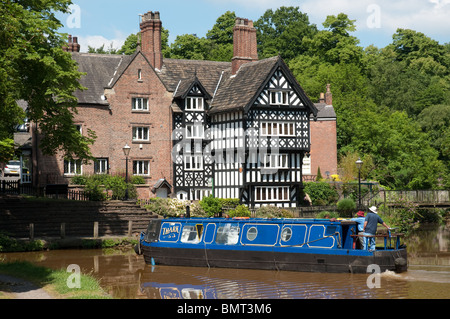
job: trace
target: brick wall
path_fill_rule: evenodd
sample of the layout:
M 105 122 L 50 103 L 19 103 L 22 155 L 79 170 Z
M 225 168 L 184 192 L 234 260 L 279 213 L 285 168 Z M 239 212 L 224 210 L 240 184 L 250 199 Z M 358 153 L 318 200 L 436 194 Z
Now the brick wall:
M 97 158 L 107 158 L 110 166 L 110 173 L 125 175 L 125 157 L 122 149 L 127 143 L 131 148 L 128 165 L 128 174 L 130 178 L 133 174 L 133 161 L 138 160 L 150 161 L 150 176 L 144 176 L 150 189 L 161 177 L 172 181 L 171 148 L 171 134 L 172 130 L 171 111 L 170 107 L 172 98 L 143 54 L 139 53 L 117 81 L 112 89 L 106 90 L 105 95 L 111 106 L 89 105 L 79 105 L 78 112 L 74 117 L 74 124 L 81 125 L 83 134 L 87 134 L 88 129 L 95 130 L 98 139 L 91 148 L 93 156 Z M 39 184 L 43 186 L 48 183 L 67 183 L 71 179 L 64 175 L 64 158 L 62 153 L 55 156 L 44 156 L 38 150 Z M 133 142 L 133 126 L 149 127 L 150 142 Z M 148 98 L 149 111 L 132 111 L 132 99 L 137 97 Z M 90 165 L 83 165 L 83 174 L 94 174 L 94 166 L 91 162 Z M 141 190 L 142 194 L 148 194 L 154 197 L 153 193 Z
M 321 171 L 322 177 L 327 178 L 325 172 L 329 170 L 330 175 L 337 174 L 337 152 L 336 129 L 336 121 L 319 120 L 315 122 L 311 120 L 311 174 L 316 176 L 319 166 Z

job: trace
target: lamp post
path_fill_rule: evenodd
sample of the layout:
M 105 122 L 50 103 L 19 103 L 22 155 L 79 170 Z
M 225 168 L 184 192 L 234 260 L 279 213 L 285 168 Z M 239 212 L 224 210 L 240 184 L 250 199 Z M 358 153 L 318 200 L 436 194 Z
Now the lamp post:
M 125 181 L 126 183 L 125 200 L 128 200 L 128 157 L 130 153 L 131 147 L 126 144 L 123 148 L 123 152 L 126 158 L 126 177 Z
M 359 184 L 358 182 L 359 188 L 359 194 L 358 199 L 359 197 L 359 204 L 358 209 L 361 209 L 361 169 L 363 162 L 359 157 L 358 160 L 357 159 L 356 164 L 358 168 L 358 176 Z

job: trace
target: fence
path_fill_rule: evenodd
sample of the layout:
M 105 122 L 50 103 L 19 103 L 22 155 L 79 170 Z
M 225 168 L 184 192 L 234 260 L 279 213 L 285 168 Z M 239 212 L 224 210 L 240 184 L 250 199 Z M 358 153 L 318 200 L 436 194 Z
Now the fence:
M 450 190 L 381 190 L 369 199 L 367 205 L 374 205 L 383 204 L 388 205 L 397 204 L 401 201 L 413 202 L 418 204 L 427 205 L 450 205 Z
M 80 201 L 89 201 L 89 195 L 83 191 L 79 190 L 70 190 L 67 185 L 49 185 L 46 187 L 35 187 L 28 183 L 24 184 L 19 181 L 21 180 L 0 180 L 0 194 L 15 195 L 27 195 L 39 197 L 44 197 L 56 199 L 64 199 Z

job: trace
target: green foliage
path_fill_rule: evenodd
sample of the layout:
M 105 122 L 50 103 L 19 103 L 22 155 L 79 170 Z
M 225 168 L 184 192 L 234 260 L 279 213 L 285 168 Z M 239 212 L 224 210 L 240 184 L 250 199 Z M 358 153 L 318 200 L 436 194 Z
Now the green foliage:
M 338 193 L 329 183 L 325 182 L 309 182 L 305 184 L 304 192 L 309 195 L 313 204 L 317 206 L 329 205 L 333 204 L 337 201 L 338 197 Z
M 44 248 L 43 242 L 38 240 L 30 241 L 19 241 L 9 236 L 6 233 L 0 232 L 0 252 L 19 252 L 36 251 L 40 251 Z
M 126 183 L 123 177 L 119 176 L 113 176 L 105 175 L 108 176 L 104 184 L 106 190 L 110 196 L 111 199 L 123 199 L 125 196 L 127 188 L 128 190 L 128 198 L 133 199 L 137 198 L 137 193 L 136 189 L 134 185 L 129 183 Z
M 337 218 L 341 217 L 337 212 L 323 211 L 322 211 L 316 215 L 316 218 L 321 219 L 326 219 Z
M 38 123 L 42 137 L 40 148 L 44 154 L 52 155 L 59 151 L 63 151 L 66 158 L 76 158 L 84 160 L 93 158 L 89 149 L 96 137 L 94 132 L 89 131 L 83 136 L 77 131 L 73 121 L 73 113 L 76 112 L 77 100 L 73 93 L 84 88 L 78 83 L 82 75 L 78 70 L 77 64 L 71 57 L 70 53 L 64 52 L 62 48 L 67 38 L 56 31 L 63 25 L 56 17 L 57 12 L 67 12 L 71 1 L 67 0 L 57 0 L 39 1 L 17 0 L 17 1 L 0 1 L 0 78 L 9 80 L 0 82 L 0 140 L 7 138 L 12 139 L 11 121 L 19 122 L 18 117 L 24 114 L 18 107 L 16 101 L 23 100 L 28 103 L 27 116 L 29 120 Z
M 293 212 L 287 209 L 275 206 L 267 205 L 258 208 L 255 213 L 256 217 L 261 218 L 293 218 Z
M 356 205 L 353 199 L 349 198 L 345 198 L 337 202 L 337 209 L 339 213 L 340 217 L 344 217 L 351 218 L 356 210 Z
M 146 184 L 146 181 L 142 176 L 134 175 L 131 178 L 131 184 L 139 185 Z
M 128 187 L 128 197 L 131 199 L 137 198 L 137 191 L 134 185 L 136 183 L 126 183 L 124 178 L 121 176 L 113 176 L 106 174 L 96 174 L 92 175 L 80 175 L 72 177 L 71 183 L 75 185 L 84 185 L 84 190 L 92 201 L 101 201 L 109 199 L 120 200 L 125 197 L 126 190 Z
M 234 217 L 251 217 L 251 213 L 249 209 L 246 205 L 238 205 L 235 209 L 228 211 L 228 213 L 229 217 L 233 218 Z
M 207 215 L 207 216 L 212 217 L 217 215 L 222 211 L 222 207 L 220 199 L 216 198 L 215 198 L 210 195 L 211 196 L 205 197 L 200 201 L 200 205 Z
M 398 206 L 394 208 L 389 217 L 389 221 L 395 226 L 399 227 L 399 232 L 402 232 L 408 235 L 412 231 L 419 228 L 420 224 L 420 220 L 421 216 L 419 212 L 419 207 L 417 204 L 413 203 L 406 199 L 399 198 L 396 203 Z
M 93 178 L 88 178 L 85 185 L 84 190 L 86 194 L 89 198 L 89 200 L 94 201 L 101 201 L 106 200 L 107 196 L 107 195 L 104 188 L 102 184 L 103 184 L 101 180 Z

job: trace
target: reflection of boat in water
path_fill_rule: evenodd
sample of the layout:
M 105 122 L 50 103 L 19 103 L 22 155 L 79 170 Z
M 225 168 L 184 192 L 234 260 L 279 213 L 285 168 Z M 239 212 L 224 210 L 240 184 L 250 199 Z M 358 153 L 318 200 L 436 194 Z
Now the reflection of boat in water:
M 218 299 L 215 295 L 215 291 L 201 286 L 186 285 L 164 284 L 153 282 L 149 282 L 141 284 L 141 290 L 145 291 L 147 296 L 153 299 Z
M 384 246 L 373 251 L 357 249 L 356 244 L 358 238 L 355 221 L 332 221 L 324 219 L 237 219 L 215 218 L 172 218 L 174 219 L 154 220 L 150 221 L 147 231 L 141 234 L 136 251 L 143 254 L 147 264 L 204 267 L 240 268 L 316 272 L 339 272 L 366 273 L 368 265 L 377 264 L 382 272 L 389 270 L 400 272 L 407 270 L 407 256 L 405 248 L 400 247 L 399 236 L 395 234 L 385 235 Z M 393 247 L 389 247 L 391 236 L 395 238 Z

